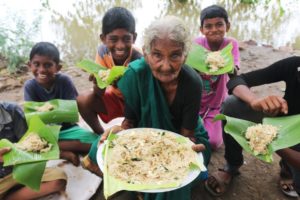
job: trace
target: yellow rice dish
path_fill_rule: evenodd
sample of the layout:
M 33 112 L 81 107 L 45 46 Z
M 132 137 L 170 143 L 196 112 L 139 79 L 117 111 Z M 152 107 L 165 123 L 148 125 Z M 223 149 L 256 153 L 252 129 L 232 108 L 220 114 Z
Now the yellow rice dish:
M 52 144 L 47 142 L 46 140 L 42 138 L 36 133 L 30 133 L 24 140 L 20 142 L 15 144 L 17 148 L 23 150 L 23 151 L 40 153 L 44 153 L 50 151 L 52 147 Z
M 258 124 L 257 125 L 251 126 L 247 128 L 245 136 L 248 141 L 249 144 L 251 149 L 254 153 L 256 155 L 262 154 L 263 155 L 267 153 L 267 147 L 277 136 L 278 132 L 278 128 L 274 126 L 270 125 L 266 125 Z
M 206 59 L 205 63 L 208 64 L 209 68 L 210 73 L 211 72 L 215 72 L 224 67 L 225 67 L 225 59 L 222 57 L 221 52 L 222 51 L 212 51 L 214 52 L 209 52 Z
M 191 147 L 192 143 L 188 142 L 183 143 L 178 141 L 178 136 L 168 132 L 160 132 L 151 130 L 140 132 L 134 130 L 127 134 L 120 135 L 117 139 L 113 140 L 109 147 L 111 152 L 107 162 L 109 174 L 117 179 L 134 184 L 164 184 L 173 183 L 178 181 L 181 182 L 189 174 L 189 167 L 191 163 L 196 163 L 197 153 L 193 151 Z
M 54 106 L 48 102 L 47 101 L 44 105 L 37 107 L 35 107 L 36 111 L 41 112 L 45 112 L 50 111 L 54 109 Z

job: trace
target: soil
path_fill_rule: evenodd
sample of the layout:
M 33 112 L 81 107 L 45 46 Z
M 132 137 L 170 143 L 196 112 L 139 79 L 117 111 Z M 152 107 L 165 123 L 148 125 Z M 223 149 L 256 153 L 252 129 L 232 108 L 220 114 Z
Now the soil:
M 279 176 L 279 164 L 278 166 L 279 157 L 274 154 L 274 161 L 272 164 L 268 164 L 244 153 L 245 159 L 245 164 L 240 168 L 242 174 L 233 179 L 233 183 L 228 189 L 227 193 L 220 197 L 212 197 L 206 192 L 202 184 L 197 185 L 193 191 L 193 200 L 276 200 L 288 200 L 290 198 L 283 195 L 278 186 Z M 275 49 L 269 46 L 260 46 L 256 45 L 255 41 L 240 42 L 241 64 L 239 73 L 246 72 L 265 67 L 274 62 L 281 59 L 295 55 L 300 55 L 300 51 L 296 51 L 286 47 Z M 31 76 L 29 72 L 21 73 L 14 75 L 9 75 L 2 67 L 6 64 L 0 57 L 0 101 L 13 101 L 22 105 L 23 99 L 23 91 L 22 86 L 25 80 L 29 79 Z M 80 93 L 88 90 L 92 88 L 92 83 L 88 81 L 88 75 L 75 67 L 70 67 L 63 69 L 63 72 L 71 76 L 79 92 Z M 270 94 L 277 94 L 282 95 L 285 88 L 284 83 L 279 82 L 279 83 L 257 87 L 252 90 L 260 96 L 264 96 Z M 224 165 L 224 146 L 220 150 L 213 152 L 211 161 L 209 165 L 209 169 L 210 173 L 216 171 Z M 102 199 L 100 196 L 96 195 L 92 199 Z

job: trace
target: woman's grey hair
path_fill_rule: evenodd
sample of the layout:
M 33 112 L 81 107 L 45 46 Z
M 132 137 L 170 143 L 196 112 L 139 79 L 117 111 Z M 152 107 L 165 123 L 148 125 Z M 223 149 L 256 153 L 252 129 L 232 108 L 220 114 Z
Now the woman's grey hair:
M 152 42 L 156 39 L 169 39 L 176 42 L 184 44 L 183 45 L 183 51 L 184 55 L 187 55 L 191 45 L 191 38 L 190 33 L 188 29 L 180 18 L 173 16 L 166 16 L 166 17 L 155 21 L 145 30 L 144 35 L 144 48 L 143 48 L 146 54 L 150 54 Z

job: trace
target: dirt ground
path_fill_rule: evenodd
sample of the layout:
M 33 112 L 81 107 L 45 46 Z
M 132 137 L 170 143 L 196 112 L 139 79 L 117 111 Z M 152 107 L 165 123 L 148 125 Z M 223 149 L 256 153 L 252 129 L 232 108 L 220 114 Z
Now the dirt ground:
M 245 162 L 241 170 L 241 174 L 233 180 L 233 183 L 226 194 L 221 197 L 212 197 L 205 191 L 203 186 L 201 183 L 193 189 L 193 200 L 274 200 L 288 200 L 289 198 L 283 195 L 279 189 L 278 184 L 279 177 L 278 176 L 279 169 L 278 164 L 279 158 L 275 155 L 274 163 L 268 164 L 256 159 L 249 155 L 245 154 Z M 295 55 L 300 55 L 300 51 L 293 51 L 288 48 L 274 49 L 268 46 L 257 46 L 254 41 L 249 41 L 240 44 L 241 60 L 241 69 L 239 73 L 251 71 L 260 68 L 265 67 L 274 62 L 283 58 Z M 26 79 L 32 76 L 28 73 L 16 76 L 8 75 L 1 67 L 2 63 L 0 60 L 0 101 L 13 101 L 22 105 L 23 97 L 22 85 Z M 88 80 L 88 75 L 77 68 L 73 67 L 69 67 L 62 70 L 71 76 L 77 88 L 80 93 L 90 89 L 92 85 Z M 284 82 L 270 85 L 266 85 L 252 89 L 260 96 L 270 94 L 282 94 L 285 88 Z M 224 148 L 221 148 L 220 150 L 212 154 L 212 159 L 209 166 L 209 171 L 212 172 L 223 166 L 224 162 L 223 156 L 224 152 Z M 96 195 L 92 199 L 102 199 L 100 196 Z

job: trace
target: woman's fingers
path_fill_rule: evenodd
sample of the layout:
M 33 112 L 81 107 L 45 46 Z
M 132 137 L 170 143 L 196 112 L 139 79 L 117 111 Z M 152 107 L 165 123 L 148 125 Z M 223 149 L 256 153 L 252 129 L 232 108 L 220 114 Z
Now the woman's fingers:
M 121 131 L 122 130 L 124 129 L 120 126 L 115 125 L 115 126 L 112 127 L 104 131 L 104 133 L 102 134 L 98 144 L 98 146 L 105 141 L 110 133 L 116 134 L 117 133 Z
M 202 144 L 194 144 L 196 145 L 192 145 L 192 149 L 197 152 L 201 152 L 205 150 L 205 146 Z

